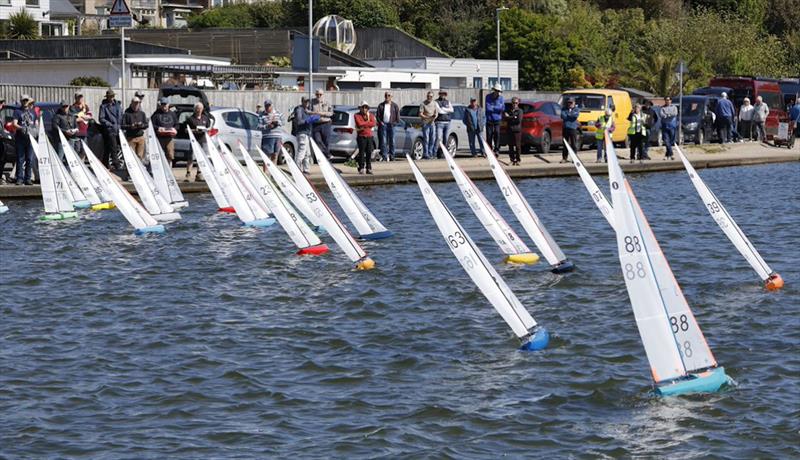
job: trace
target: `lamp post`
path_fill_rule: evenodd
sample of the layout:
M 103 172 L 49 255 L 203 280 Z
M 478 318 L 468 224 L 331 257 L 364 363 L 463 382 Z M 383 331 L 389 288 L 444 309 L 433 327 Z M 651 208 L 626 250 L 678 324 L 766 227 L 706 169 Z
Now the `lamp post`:
M 679 76 L 679 95 L 678 118 L 678 130 L 677 135 L 676 144 L 683 145 L 682 132 L 682 110 L 681 110 L 683 106 L 682 102 L 683 94 L 683 75 L 686 70 L 685 64 L 683 60 L 680 60 L 678 66 L 676 70 Z
M 309 67 L 308 72 L 308 95 L 309 101 L 311 101 L 313 92 L 313 38 L 312 34 L 313 20 L 313 0 L 309 0 L 308 5 L 309 5 L 308 28 L 308 63 Z
M 500 12 L 509 9 L 506 7 L 500 7 L 496 9 L 496 30 L 497 48 L 496 46 L 497 52 L 497 67 L 496 84 L 500 85 Z

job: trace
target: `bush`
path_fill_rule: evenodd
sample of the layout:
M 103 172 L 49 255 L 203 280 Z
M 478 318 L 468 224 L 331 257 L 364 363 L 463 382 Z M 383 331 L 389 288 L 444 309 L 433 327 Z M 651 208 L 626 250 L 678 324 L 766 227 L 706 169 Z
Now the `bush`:
M 93 87 L 110 87 L 110 84 L 101 78 L 96 76 L 82 76 L 71 79 L 68 85 L 70 86 Z
M 40 37 L 39 30 L 39 26 L 32 14 L 23 9 L 17 12 L 12 13 L 9 17 L 6 35 L 12 39 L 35 39 Z

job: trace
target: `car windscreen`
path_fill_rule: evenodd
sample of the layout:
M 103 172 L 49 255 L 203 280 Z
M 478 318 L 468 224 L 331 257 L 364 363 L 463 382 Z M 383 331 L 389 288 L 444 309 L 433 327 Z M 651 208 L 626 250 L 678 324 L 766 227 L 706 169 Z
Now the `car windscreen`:
M 412 117 L 419 116 L 419 106 L 413 105 L 405 105 L 400 111 L 400 116 L 405 116 Z
M 577 107 L 581 110 L 605 110 L 605 96 L 598 94 L 592 94 L 572 93 L 567 96 L 574 99 Z
M 785 107 L 783 103 L 783 99 L 782 94 L 773 92 L 760 91 L 759 94 L 762 98 L 763 102 L 766 103 L 770 110 L 775 110 L 784 111 Z
M 198 102 L 203 102 L 201 98 L 197 95 L 191 94 L 172 94 L 166 97 L 168 100 L 170 105 L 188 105 L 192 106 Z
M 337 126 L 346 126 L 349 124 L 349 120 L 350 116 L 349 113 L 341 111 L 334 111 L 332 119 L 332 125 Z
M 696 117 L 700 116 L 704 103 L 700 101 L 684 101 L 681 106 L 682 117 Z

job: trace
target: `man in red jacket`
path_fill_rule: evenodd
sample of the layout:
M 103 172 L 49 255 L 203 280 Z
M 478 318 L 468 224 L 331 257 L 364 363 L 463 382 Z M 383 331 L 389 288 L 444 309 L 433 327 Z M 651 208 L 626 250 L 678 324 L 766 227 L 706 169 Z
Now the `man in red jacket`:
M 354 117 L 357 133 L 357 143 L 359 151 L 357 159 L 358 165 L 358 173 L 363 174 L 366 165 L 366 174 L 372 174 L 371 167 L 371 161 L 372 151 L 374 150 L 372 129 L 376 126 L 376 122 L 375 118 L 369 111 L 369 105 L 366 101 L 362 101 L 359 111 Z

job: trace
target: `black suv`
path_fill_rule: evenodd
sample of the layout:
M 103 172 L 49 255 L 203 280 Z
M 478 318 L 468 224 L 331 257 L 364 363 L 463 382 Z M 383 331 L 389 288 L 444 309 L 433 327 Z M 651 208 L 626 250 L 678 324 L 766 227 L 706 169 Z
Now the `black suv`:
M 193 113 L 195 104 L 200 101 L 204 106 L 204 113 L 210 118 L 212 128 L 214 125 L 214 118 L 210 112 L 210 106 L 207 97 L 203 91 L 195 87 L 183 86 L 164 86 L 159 89 L 158 100 L 165 96 L 168 100 L 172 110 L 174 110 L 178 116 L 179 126 L 178 132 L 174 142 L 175 160 L 186 160 L 187 154 L 191 151 L 191 147 L 188 136 L 187 125 L 187 121 Z M 210 130 L 210 135 L 213 135 L 214 130 Z

